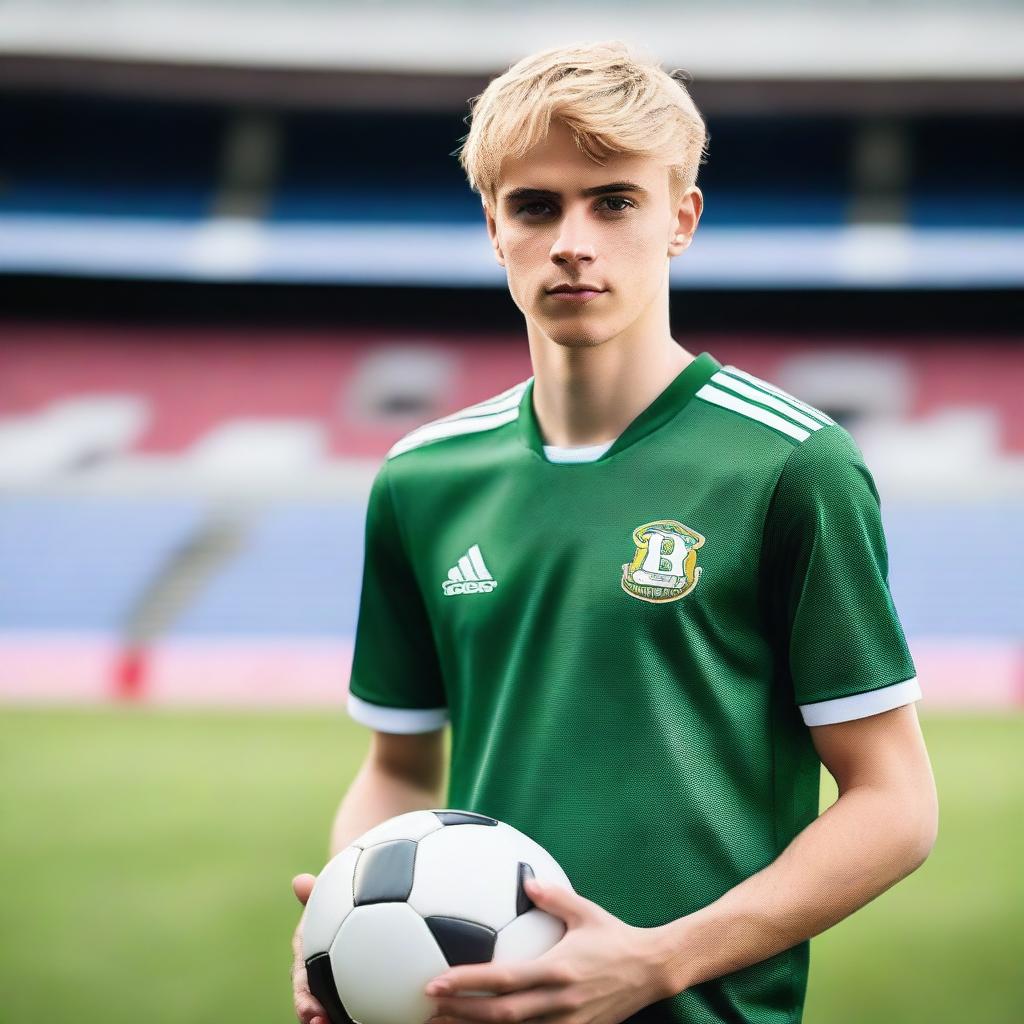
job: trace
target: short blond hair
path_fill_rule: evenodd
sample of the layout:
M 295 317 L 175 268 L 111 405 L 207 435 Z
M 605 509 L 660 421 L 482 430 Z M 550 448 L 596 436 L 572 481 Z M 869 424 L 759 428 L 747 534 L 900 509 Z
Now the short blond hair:
M 699 165 L 705 161 L 708 137 L 705 122 L 685 87 L 692 77 L 682 69 L 667 73 L 654 58 L 634 51 L 627 43 L 615 41 L 550 48 L 520 60 L 470 100 L 469 131 L 455 152 L 472 188 L 481 195 L 482 201 L 493 209 L 503 160 L 507 157 L 518 158 L 546 138 L 553 117 L 565 121 L 580 149 L 599 164 L 610 154 L 658 157 L 669 169 L 671 191 L 677 196 L 696 182 Z

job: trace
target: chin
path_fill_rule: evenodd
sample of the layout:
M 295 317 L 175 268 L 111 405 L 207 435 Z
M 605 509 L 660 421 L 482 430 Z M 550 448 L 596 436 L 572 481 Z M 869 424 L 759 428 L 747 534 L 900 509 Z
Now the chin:
M 577 349 L 597 347 L 614 338 L 618 332 L 606 325 L 587 323 L 583 317 L 577 321 L 561 320 L 552 323 L 544 332 L 550 340 L 561 347 Z
M 581 349 L 597 347 L 607 342 L 611 336 L 578 334 L 572 335 L 562 332 L 549 335 L 552 341 L 561 347 L 569 349 Z

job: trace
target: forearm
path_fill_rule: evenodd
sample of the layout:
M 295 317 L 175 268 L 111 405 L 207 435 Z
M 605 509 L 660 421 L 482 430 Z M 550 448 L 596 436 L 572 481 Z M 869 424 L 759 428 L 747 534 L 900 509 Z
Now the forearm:
M 724 894 L 720 899 L 695 913 L 658 928 L 655 957 L 662 966 L 667 989 L 673 993 L 763 960 L 826 930 L 889 888 L 922 864 L 934 840 L 934 825 L 926 813 L 917 820 L 907 820 L 906 804 L 884 790 L 864 786 L 848 790 L 834 805 L 799 834 L 773 863 Z
M 405 776 L 390 772 L 368 760 L 363 764 L 340 804 L 331 829 L 330 852 L 332 858 L 361 834 L 391 817 L 410 811 L 437 807 L 442 802 L 440 788 L 415 782 Z

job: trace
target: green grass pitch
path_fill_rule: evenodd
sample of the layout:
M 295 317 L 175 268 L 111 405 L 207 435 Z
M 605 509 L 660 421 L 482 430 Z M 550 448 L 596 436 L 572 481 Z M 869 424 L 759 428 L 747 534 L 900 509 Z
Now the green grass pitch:
M 72 1024 L 288 1024 L 291 1013 L 289 939 L 299 911 L 289 888 L 292 874 L 322 867 L 332 813 L 367 748 L 369 732 L 339 712 L 300 713 L 116 710 L 5 710 L 0 715 L 0 832 L 2 836 L 0 924 L 0 1022 L 51 1021 Z M 1024 1020 L 1024 771 L 1024 714 L 927 717 L 923 722 L 941 794 L 940 838 L 931 857 L 918 872 L 812 944 L 807 1024 L 943 1024 L 1010 1024 Z M 835 797 L 827 778 L 822 801 Z

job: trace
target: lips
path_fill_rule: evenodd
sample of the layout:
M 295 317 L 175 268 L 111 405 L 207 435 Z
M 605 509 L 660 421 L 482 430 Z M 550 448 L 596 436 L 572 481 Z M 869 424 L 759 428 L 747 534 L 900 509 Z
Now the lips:
M 549 297 L 557 303 L 577 305 L 596 300 L 605 290 L 579 287 L 563 287 L 549 292 Z
M 551 289 L 547 289 L 549 294 L 556 294 L 568 292 L 600 292 L 604 290 L 595 285 L 585 284 L 575 285 L 561 284 Z

